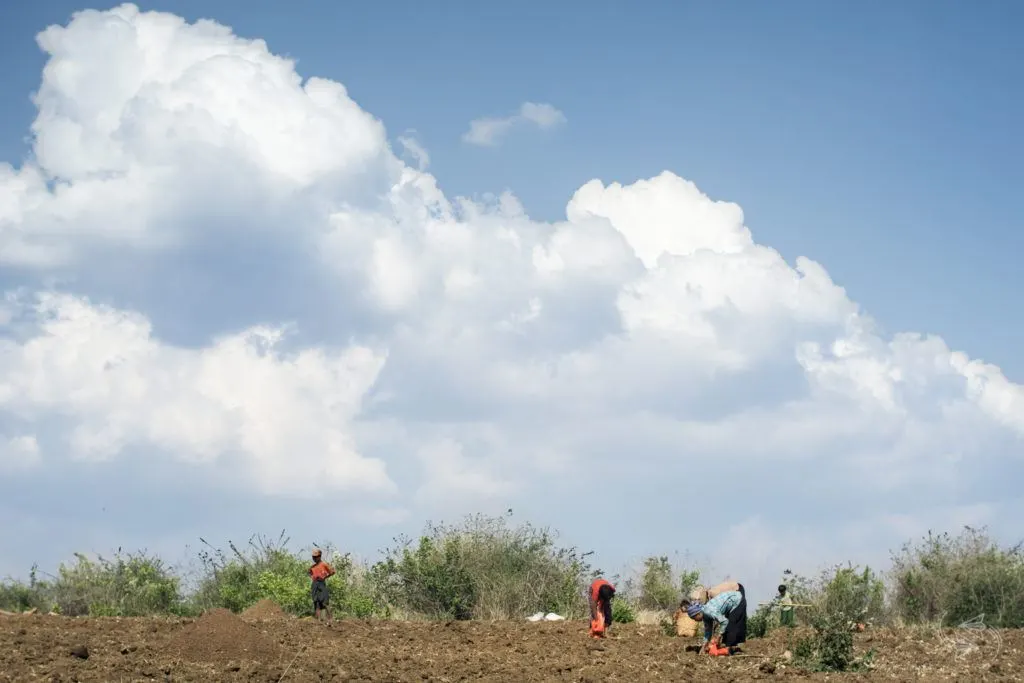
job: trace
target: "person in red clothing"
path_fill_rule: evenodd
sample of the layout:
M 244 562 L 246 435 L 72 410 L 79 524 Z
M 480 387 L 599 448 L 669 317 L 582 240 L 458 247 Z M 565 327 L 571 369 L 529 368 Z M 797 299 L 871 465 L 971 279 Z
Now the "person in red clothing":
M 590 634 L 594 637 L 603 637 L 612 624 L 612 612 L 611 601 L 615 593 L 613 585 L 602 577 L 592 581 L 589 592 L 589 602 L 591 622 Z
M 312 581 L 311 591 L 314 608 L 314 615 L 316 619 L 320 619 L 321 611 L 325 613 L 327 625 L 331 625 L 331 617 L 329 607 L 329 591 L 325 581 L 335 573 L 332 567 L 321 559 L 322 554 L 320 549 L 314 548 L 312 554 L 313 564 L 308 571 Z

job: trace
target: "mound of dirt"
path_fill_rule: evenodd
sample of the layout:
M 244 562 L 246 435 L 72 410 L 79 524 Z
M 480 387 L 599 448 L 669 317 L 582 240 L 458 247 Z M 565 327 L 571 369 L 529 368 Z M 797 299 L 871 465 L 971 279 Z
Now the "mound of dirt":
M 242 612 L 242 618 L 249 621 L 258 620 L 273 620 L 286 618 L 287 616 L 279 605 L 270 599 L 265 599 L 257 602 Z
M 266 662 L 275 662 L 282 657 L 283 651 L 278 643 L 254 628 L 239 617 L 226 609 L 217 609 L 206 613 L 197 620 L 183 628 L 170 643 L 170 648 L 183 658 L 191 660 L 218 663 L 246 660 Z

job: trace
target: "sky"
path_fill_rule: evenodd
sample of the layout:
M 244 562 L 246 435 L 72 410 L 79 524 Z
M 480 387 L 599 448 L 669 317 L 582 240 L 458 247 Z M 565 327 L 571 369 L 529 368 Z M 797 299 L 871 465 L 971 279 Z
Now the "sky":
M 786 567 L 810 571 L 845 560 L 884 565 L 891 549 L 924 532 L 987 524 L 1000 539 L 1017 542 L 1024 435 L 1024 320 L 1012 312 L 1024 280 L 1018 269 L 1022 98 L 1024 9 L 1013 3 L 904 2 L 747 4 L 570 2 L 480 6 L 444 14 L 421 3 L 290 3 L 286 11 L 225 0 L 92 7 L 56 1 L 4 6 L 0 126 L 0 453 L 3 482 L 0 575 L 24 576 L 32 562 L 51 568 L 74 553 L 140 547 L 178 559 L 202 537 L 222 542 L 285 529 L 299 548 L 326 539 L 369 558 L 396 535 L 475 512 L 502 513 L 560 530 L 563 541 L 591 551 L 608 573 L 629 571 L 646 554 L 677 555 L 767 594 Z

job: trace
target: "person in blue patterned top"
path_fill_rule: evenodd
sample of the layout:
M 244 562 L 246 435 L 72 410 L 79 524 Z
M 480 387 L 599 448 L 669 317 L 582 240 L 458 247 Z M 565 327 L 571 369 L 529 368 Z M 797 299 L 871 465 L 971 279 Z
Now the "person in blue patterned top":
M 731 654 L 731 649 L 746 641 L 746 601 L 744 590 L 722 592 L 704 603 L 691 601 L 687 606 L 687 613 L 693 620 L 704 620 L 704 642 L 700 652 L 711 652 L 711 654 Z M 714 637 L 715 629 L 719 629 L 720 637 Z

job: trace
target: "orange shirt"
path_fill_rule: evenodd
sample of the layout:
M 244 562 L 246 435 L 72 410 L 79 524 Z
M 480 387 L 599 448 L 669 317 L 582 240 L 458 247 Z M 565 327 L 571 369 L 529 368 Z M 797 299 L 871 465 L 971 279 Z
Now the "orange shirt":
M 605 585 L 612 586 L 611 583 L 604 579 L 597 579 L 591 584 L 590 591 L 592 600 L 596 603 L 599 602 L 599 592 L 601 587 Z
M 313 565 L 309 570 L 310 575 L 314 581 L 325 580 L 330 576 L 334 574 L 334 570 L 325 562 L 322 561 Z

